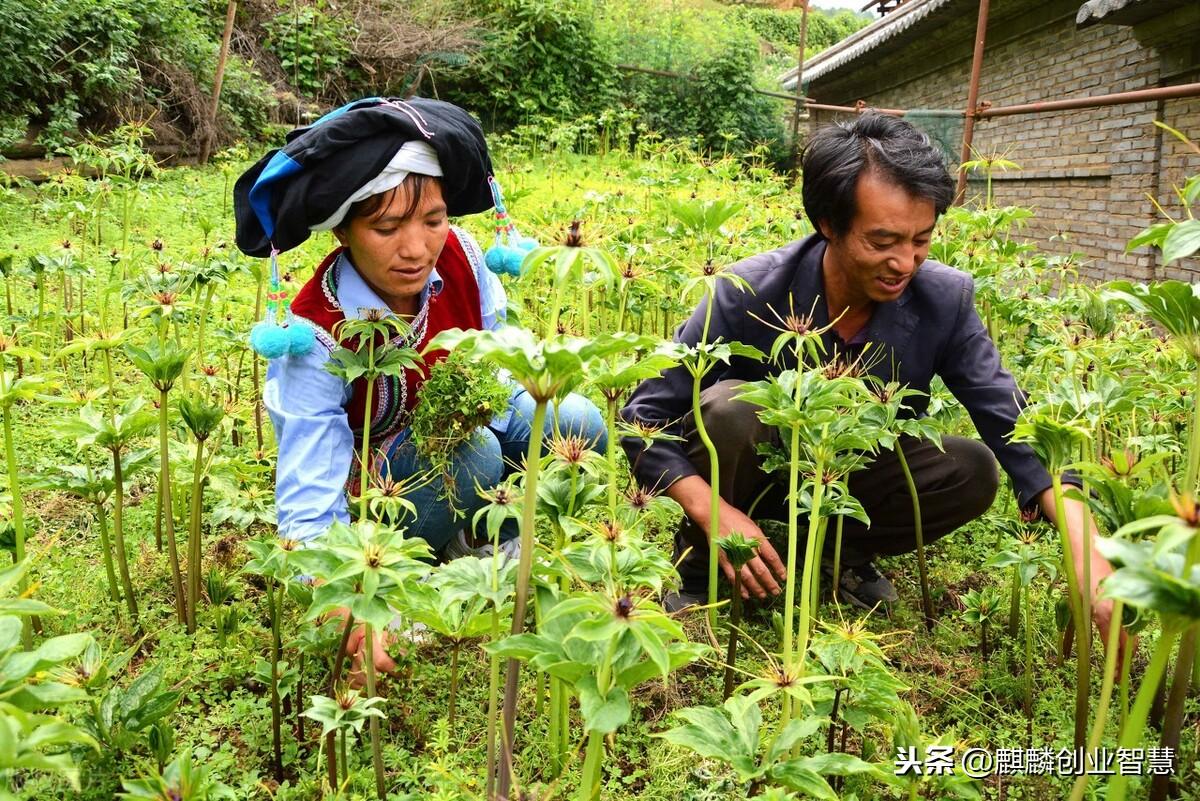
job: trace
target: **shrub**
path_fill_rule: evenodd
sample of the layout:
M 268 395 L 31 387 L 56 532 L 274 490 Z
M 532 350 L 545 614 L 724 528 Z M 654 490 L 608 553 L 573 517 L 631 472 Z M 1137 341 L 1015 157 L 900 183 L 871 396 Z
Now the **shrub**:
M 6 69 L 0 71 L 0 131 L 5 132 L 0 147 L 12 143 L 31 125 L 42 128 L 38 141 L 52 151 L 78 138 L 84 129 L 109 127 L 119 122 L 123 114 L 149 117 L 154 111 L 189 134 L 200 121 L 215 68 L 224 3 L 220 4 L 220 21 L 205 0 L 178 2 L 155 0 L 0 0 L 0 49 L 5 53 Z M 230 56 L 222 107 L 239 133 L 257 134 L 265 123 L 271 90 L 240 58 Z
M 562 119 L 589 113 L 598 113 L 614 100 L 617 83 L 615 66 L 598 35 L 592 16 L 593 4 L 579 0 L 476 0 L 476 12 L 484 19 L 487 30 L 480 35 L 484 43 L 464 67 L 439 80 L 440 95 L 475 111 L 489 127 L 507 128 L 545 116 Z

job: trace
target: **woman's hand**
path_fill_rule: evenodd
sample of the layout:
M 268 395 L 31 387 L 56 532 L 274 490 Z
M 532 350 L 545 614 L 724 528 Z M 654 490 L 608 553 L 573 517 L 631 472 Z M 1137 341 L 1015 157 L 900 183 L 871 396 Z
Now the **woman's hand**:
M 366 685 L 366 674 L 363 666 L 367 651 L 365 624 L 359 624 L 352 629 L 346 644 L 346 652 L 351 658 L 349 677 L 350 686 L 359 690 Z M 371 654 L 373 654 L 374 664 L 376 672 L 393 673 L 396 669 L 396 663 L 387 652 L 387 648 L 391 643 L 391 637 L 384 631 L 373 631 Z M 325 619 L 336 618 L 344 622 L 349 616 L 349 610 L 343 607 L 331 611 Z

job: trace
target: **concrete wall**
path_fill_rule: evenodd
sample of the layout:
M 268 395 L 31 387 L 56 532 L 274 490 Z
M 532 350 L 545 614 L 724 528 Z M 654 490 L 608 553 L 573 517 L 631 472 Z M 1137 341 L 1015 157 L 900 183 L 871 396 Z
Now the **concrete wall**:
M 1168 276 L 1199 279 L 1200 262 L 1161 268 L 1157 253 L 1146 247 L 1126 255 L 1124 243 L 1158 218 L 1149 197 L 1179 209 L 1170 185 L 1200 171 L 1200 157 L 1152 124 L 1158 118 L 1200 141 L 1200 98 L 1074 111 L 984 119 L 975 127 L 974 146 L 978 154 L 998 154 L 1022 166 L 1022 171 L 995 175 L 995 202 L 1033 207 L 1037 213 L 1025 234 L 1049 254 L 1083 253 L 1082 275 L 1096 281 L 1124 277 L 1144 281 Z M 1200 64 L 1189 56 L 1181 69 L 1164 70 L 1165 60 L 1157 49 L 1140 42 L 1131 27 L 1104 25 L 1076 29 L 1077 0 L 1035 3 L 1021 0 L 998 5 L 1008 16 L 993 15 L 989 27 L 979 97 L 997 106 L 1070 96 L 1096 95 L 1200 80 Z M 884 108 L 963 108 L 966 99 L 975 21 L 971 4 L 954 3 L 942 17 L 927 20 L 928 36 L 915 29 L 900 47 L 893 43 L 809 84 L 807 94 L 821 102 L 850 106 L 859 99 Z M 972 180 L 968 194 L 982 195 L 983 182 Z M 814 113 L 810 128 L 835 117 Z

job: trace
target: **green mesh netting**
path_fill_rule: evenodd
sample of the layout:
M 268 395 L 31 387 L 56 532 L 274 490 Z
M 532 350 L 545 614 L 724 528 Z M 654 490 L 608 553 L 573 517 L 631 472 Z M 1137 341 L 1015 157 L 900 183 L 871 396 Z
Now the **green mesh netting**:
M 957 167 L 962 145 L 964 118 L 961 111 L 953 111 L 930 109 L 914 109 L 906 112 L 903 119 L 924 131 L 941 149 L 945 155 L 948 167 Z

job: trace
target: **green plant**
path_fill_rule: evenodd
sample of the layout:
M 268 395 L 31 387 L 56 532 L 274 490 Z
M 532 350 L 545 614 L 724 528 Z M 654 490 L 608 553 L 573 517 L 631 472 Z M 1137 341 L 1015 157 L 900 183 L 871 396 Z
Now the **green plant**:
M 733 690 L 738 638 L 742 607 L 740 573 L 742 567 L 753 558 L 759 545 L 759 541 L 748 539 L 739 532 L 734 532 L 718 540 L 718 546 L 732 565 L 734 578 L 731 590 L 731 606 L 729 624 L 729 639 L 726 656 L 724 681 L 723 700 L 728 700 Z
M 506 559 L 499 567 L 499 575 L 494 588 L 491 572 L 492 560 L 475 557 L 462 557 L 447 564 L 432 574 L 430 581 L 405 587 L 403 591 L 405 613 L 414 621 L 424 624 L 451 642 L 451 675 L 447 711 L 448 724 L 453 727 L 455 723 L 457 694 L 459 681 L 459 652 L 464 643 L 492 631 L 492 609 L 503 618 L 509 611 L 509 601 L 515 582 L 517 563 Z
M 314 588 L 307 618 L 313 619 L 338 610 L 348 610 L 348 621 L 359 621 L 364 625 L 367 650 L 364 660 L 367 682 L 367 699 L 376 698 L 376 688 L 373 631 L 384 631 L 393 618 L 390 599 L 399 597 L 400 588 L 426 574 L 429 566 L 421 562 L 431 557 L 428 544 L 420 538 L 407 539 L 397 530 L 362 519 L 351 526 L 336 522 L 314 547 L 292 552 L 290 558 L 296 567 L 324 583 Z M 369 725 L 377 792 L 382 799 L 386 793 L 378 720 L 373 717 Z
M 988 638 L 989 627 L 999 619 L 1002 607 L 1002 601 L 998 592 L 992 587 L 988 587 L 981 590 L 970 590 L 962 596 L 962 602 L 964 606 L 963 618 L 969 623 L 978 627 L 980 632 L 980 654 L 985 660 L 989 655 L 991 651 Z
M 1037 547 L 1037 529 L 1031 524 L 1022 524 L 1013 547 L 996 553 L 985 562 L 986 567 L 1012 567 L 1011 593 L 1008 629 L 1010 637 L 1016 639 L 1022 605 L 1021 598 L 1023 593 L 1025 630 L 1024 646 L 1025 670 L 1025 687 L 1024 710 L 1026 715 L 1028 736 L 1032 737 L 1034 670 L 1033 660 L 1034 640 L 1032 584 L 1039 572 L 1045 571 L 1052 582 L 1058 573 L 1055 561 Z
M 744 292 L 749 287 L 743 277 L 714 265 L 715 243 L 727 221 L 743 209 L 740 204 L 723 201 L 704 203 L 698 201 L 689 203 L 671 203 L 668 208 L 682 226 L 704 240 L 706 255 L 705 262 L 698 275 L 685 284 L 682 295 L 685 300 L 697 287 L 702 291 L 701 305 L 706 309 L 698 341 L 681 360 L 693 378 L 692 417 L 697 433 L 707 452 L 709 461 L 710 509 L 708 525 L 709 553 L 708 598 L 710 627 L 715 629 L 719 565 L 719 548 L 720 466 L 717 452 L 703 420 L 701 404 L 701 386 L 706 375 L 719 363 L 728 363 L 733 356 L 761 359 L 761 354 L 755 349 L 738 342 L 724 343 L 707 341 L 719 283 L 723 281 Z
M 118 617 L 121 600 L 121 592 L 116 575 L 109 532 L 107 505 L 111 497 L 114 485 L 111 468 L 94 469 L 89 465 L 55 465 L 49 472 L 36 476 L 30 483 L 31 487 L 68 493 L 93 505 L 99 530 L 100 548 L 108 583 L 108 593 Z M 140 450 L 123 454 L 122 475 L 128 477 L 134 475 L 146 466 L 152 457 L 152 451 Z
M 505 409 L 512 389 L 498 378 L 494 370 L 467 360 L 460 354 L 451 353 L 448 358 L 439 361 L 430 368 L 429 375 L 418 391 L 418 401 L 413 411 L 410 426 L 411 435 L 418 454 L 429 462 L 433 470 L 441 476 L 448 496 L 454 504 L 458 496 L 458 488 L 451 485 L 450 460 L 455 451 L 471 438 L 477 428 L 487 425 Z
M 1155 207 L 1167 220 L 1152 225 L 1130 240 L 1126 248 L 1127 253 L 1146 244 L 1160 247 L 1164 266 L 1188 257 L 1200 250 L 1200 221 L 1195 218 L 1192 209 L 1200 200 L 1200 174 L 1189 177 L 1181 188 L 1175 185 L 1174 189 L 1185 215 L 1185 219 L 1175 220 L 1152 198 Z M 1200 146 L 1181 132 L 1156 119 L 1155 125 L 1180 141 L 1193 152 L 1200 154 Z
M 14 535 L 14 562 L 21 563 L 25 558 L 26 526 L 24 512 L 24 505 L 14 438 L 13 408 L 17 403 L 28 402 L 35 399 L 50 389 L 52 385 L 47 377 L 36 375 L 19 376 L 8 371 L 4 356 L 10 356 L 17 359 L 38 357 L 37 352 L 20 346 L 11 338 L 6 335 L 0 335 L 0 415 L 2 413 L 7 477 L 12 509 L 12 520 Z M 32 647 L 32 633 L 27 619 L 23 625 L 22 641 L 26 648 Z M 19 590 L 24 592 L 27 586 L 23 572 Z
M 82 408 L 77 417 L 65 421 L 58 429 L 63 435 L 74 440 L 79 447 L 91 446 L 108 451 L 112 462 L 113 478 L 113 531 L 119 571 L 128 612 L 136 621 L 138 614 L 137 601 L 130 572 L 125 540 L 124 517 L 125 483 L 123 454 L 128 451 L 134 442 L 149 432 L 155 421 L 154 415 L 143 409 L 144 401 L 140 398 L 133 398 L 124 404 L 120 411 L 109 416 L 102 414 L 89 402 Z
M 384 719 L 384 712 L 377 707 L 385 702 L 381 697 L 362 697 L 357 690 L 347 688 L 339 690 L 334 698 L 317 695 L 311 697 L 311 706 L 303 712 L 304 716 L 317 721 L 322 724 L 322 743 L 328 743 L 335 734 L 339 739 L 341 759 L 341 770 L 343 775 L 349 776 L 346 752 L 346 739 L 349 732 L 361 734 L 363 726 L 372 718 Z M 336 790 L 337 786 L 335 781 L 330 784 Z
M 195 450 L 193 460 L 193 476 L 190 500 L 190 516 L 188 545 L 187 622 L 188 633 L 194 633 L 196 628 L 197 608 L 199 603 L 202 571 L 202 508 L 205 465 L 204 450 L 205 443 L 216 429 L 224 416 L 224 409 L 219 405 L 212 404 L 197 396 L 184 396 L 179 403 L 179 410 L 182 419 L 195 440 Z
M 76 658 L 94 643 L 91 636 L 80 632 L 47 639 L 34 650 L 21 647 L 23 620 L 33 615 L 51 615 L 57 612 L 45 604 L 28 597 L 23 587 L 30 562 L 23 560 L 0 571 L 0 683 L 0 737 L 5 745 L 0 751 L 0 796 L 15 798 L 11 779 L 17 772 L 36 771 L 59 774 L 68 780 L 77 792 L 80 788 L 76 758 L 69 749 L 73 747 L 96 749 L 97 745 L 93 738 L 64 718 L 44 712 L 88 699 L 87 691 L 56 679 L 54 672 Z
M 752 697 L 739 695 L 727 699 L 720 710 L 709 707 L 690 707 L 678 710 L 674 714 L 686 723 L 656 736 L 693 751 L 701 756 L 726 763 L 735 771 L 748 796 L 758 795 L 766 786 L 775 785 L 816 798 L 837 799 L 825 776 L 863 774 L 882 779 L 885 775 L 879 768 L 847 754 L 829 753 L 795 759 L 789 758 L 800 741 L 816 733 L 829 719 L 813 716 L 791 720 L 766 743 L 761 740 L 762 715 L 757 702 Z
M 83 721 L 83 725 L 100 744 L 119 754 L 126 754 L 144 737 L 148 737 L 152 727 L 175 709 L 182 695 L 179 691 L 164 689 L 163 670 L 157 666 L 143 671 L 125 688 L 114 686 L 93 702 L 92 715 Z
M 1057 526 L 1062 544 L 1070 607 L 1075 626 L 1077 653 L 1077 675 L 1074 741 L 1079 748 L 1085 743 L 1087 733 L 1091 635 L 1091 592 L 1090 569 L 1092 539 L 1085 526 L 1081 555 L 1074 553 L 1067 527 L 1062 474 L 1073 463 L 1090 436 L 1089 431 L 1077 420 L 1065 418 L 1062 407 L 1033 405 L 1023 410 L 1011 436 L 1012 441 L 1030 443 L 1051 474 Z M 1083 568 L 1077 571 L 1077 557 Z
M 123 781 L 124 790 L 118 797 L 125 799 L 146 799 L 152 801 L 214 801 L 218 799 L 233 799 L 237 797 L 232 789 L 211 776 L 208 769 L 193 762 L 193 751 L 187 748 L 161 772 L 157 772 L 149 778 Z
M 165 522 L 168 555 L 174 589 L 177 619 L 182 624 L 188 623 L 187 600 L 184 589 L 175 532 L 171 490 L 172 475 L 169 451 L 169 393 L 185 366 L 190 353 L 170 343 L 165 344 L 160 340 L 143 349 L 128 345 L 124 351 L 133 364 L 148 378 L 159 393 L 158 414 L 159 457 L 159 471 L 156 524 L 156 541 L 161 549 L 162 535 L 161 530 Z
M 541 341 L 524 329 L 507 326 L 497 331 L 464 331 L 456 329 L 441 332 L 428 344 L 427 349 L 462 350 L 469 358 L 485 360 L 510 372 L 512 379 L 522 385 L 536 402 L 531 427 L 532 433 L 526 458 L 525 495 L 521 525 L 521 547 L 511 633 L 518 636 L 523 630 L 528 599 L 535 539 L 534 532 L 538 476 L 540 468 L 542 439 L 548 402 L 564 397 L 584 379 L 592 362 L 628 348 L 638 339 L 633 335 L 608 335 L 593 341 L 561 335 Z M 511 778 L 512 750 L 519 676 L 519 662 L 511 657 L 507 665 L 503 719 L 503 748 L 497 792 L 506 796 Z M 489 776 L 495 767 L 489 765 Z
M 579 801 L 593 801 L 599 798 L 604 736 L 613 733 L 628 722 L 631 714 L 629 694 L 634 687 L 657 675 L 665 680 L 670 672 L 697 659 L 708 647 L 687 641 L 681 628 L 648 598 L 619 591 L 587 592 L 556 599 L 551 591 L 538 598 L 543 611 L 541 629 L 537 634 L 517 633 L 488 647 L 511 659 L 522 659 L 573 686 L 580 697 L 580 710 L 588 737 L 578 794 Z M 608 551 L 606 542 L 598 550 Z

